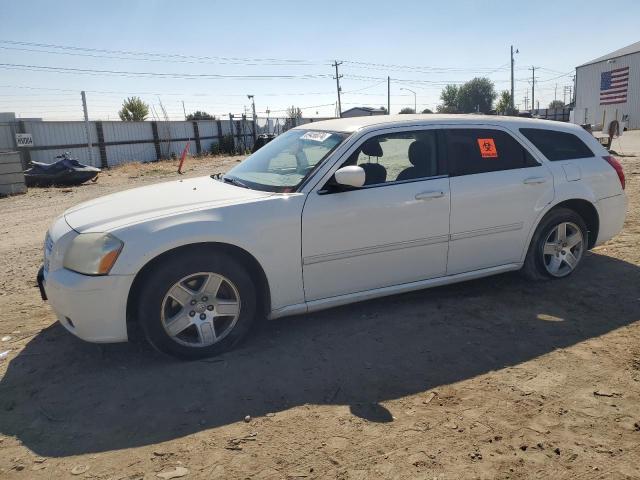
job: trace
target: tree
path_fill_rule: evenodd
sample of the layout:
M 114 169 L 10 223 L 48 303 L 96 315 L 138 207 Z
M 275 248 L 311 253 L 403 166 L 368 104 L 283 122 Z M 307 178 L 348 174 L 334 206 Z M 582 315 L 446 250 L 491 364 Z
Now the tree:
M 292 105 L 292 106 L 286 109 L 286 115 L 287 117 L 284 124 L 283 128 L 285 131 L 298 125 L 297 119 L 302 118 L 302 110 L 299 108 Z
M 431 114 L 434 112 L 428 108 L 426 108 L 420 113 L 425 114 Z
M 287 118 L 293 119 L 297 119 L 302 118 L 302 112 L 300 108 L 293 106 L 290 107 L 286 109 L 286 114 Z
M 402 109 L 401 109 L 399 113 L 402 114 L 414 114 L 415 112 L 416 111 L 412 108 L 406 107 Z
M 552 100 L 554 101 L 550 102 L 548 108 L 553 109 L 560 109 L 565 107 L 565 105 L 563 101 L 559 100 Z
M 445 86 L 441 93 L 440 98 L 442 100 L 442 104 L 440 104 L 436 107 L 437 113 L 458 113 L 458 99 L 459 87 L 455 85 L 451 84 Z
M 387 112 L 387 108 L 383 106 L 381 106 L 380 109 L 381 110 L 386 114 Z
M 511 107 L 511 93 L 507 90 L 503 90 L 500 94 L 499 100 L 498 101 L 496 107 L 497 112 L 502 115 L 515 115 L 516 109 Z
M 124 121 L 144 121 L 147 117 L 149 113 L 149 106 L 139 98 L 134 96 L 135 97 L 130 97 L 123 101 L 122 108 L 118 113 L 121 120 Z
M 192 113 L 191 113 L 186 116 L 186 120 L 192 121 L 197 120 L 215 120 L 215 116 L 211 115 L 206 112 L 197 110 L 199 111 L 196 111 Z
M 458 90 L 457 101 L 457 105 L 460 111 L 464 113 L 480 112 L 487 113 L 492 109 L 493 102 L 497 95 L 494 89 L 494 84 L 487 77 L 477 77 L 462 85 Z

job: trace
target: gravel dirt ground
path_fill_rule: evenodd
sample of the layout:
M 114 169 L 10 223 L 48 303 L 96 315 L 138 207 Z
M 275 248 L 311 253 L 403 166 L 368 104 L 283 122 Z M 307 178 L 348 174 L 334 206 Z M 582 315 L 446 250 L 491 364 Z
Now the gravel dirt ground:
M 176 178 L 174 162 L 124 166 L 103 173 L 97 183 L 69 189 L 32 189 L 25 195 L 0 199 L 0 352 L 9 351 L 0 362 L 0 479 L 57 479 L 252 478 L 261 479 L 477 478 L 640 479 L 640 141 L 640 135 L 627 134 L 622 152 L 631 207 L 621 235 L 587 255 L 580 273 L 566 280 L 531 284 L 514 273 L 376 300 L 313 314 L 263 323 L 236 351 L 205 361 L 186 363 L 166 358 L 141 343 L 96 346 L 76 339 L 57 324 L 49 307 L 41 302 L 35 283 L 45 230 L 55 217 L 75 203 L 123 189 Z M 236 157 L 189 159 L 188 177 L 224 171 L 239 161 Z

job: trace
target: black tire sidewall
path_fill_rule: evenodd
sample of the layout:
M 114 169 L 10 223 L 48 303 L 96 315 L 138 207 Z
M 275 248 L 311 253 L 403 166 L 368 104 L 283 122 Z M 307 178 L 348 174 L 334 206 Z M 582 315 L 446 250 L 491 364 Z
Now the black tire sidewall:
M 537 272 L 547 278 L 554 279 L 559 279 L 566 278 L 573 274 L 582 265 L 589 243 L 587 226 L 582 217 L 572 210 L 560 208 L 547 213 L 541 222 L 537 230 L 532 243 L 532 251 L 530 251 Z M 545 267 L 543 251 L 546 238 L 559 223 L 569 222 L 577 225 L 580 229 L 583 236 L 583 242 L 584 242 L 582 255 L 578 264 L 571 273 L 562 277 L 557 277 L 550 274 Z
M 256 288 L 246 268 L 232 257 L 202 248 L 179 253 L 155 265 L 145 276 L 138 304 L 138 319 L 146 338 L 153 347 L 165 354 L 184 359 L 196 359 L 209 357 L 224 352 L 235 346 L 250 330 L 256 314 Z M 189 347 L 178 343 L 171 338 L 161 323 L 161 310 L 164 297 L 169 289 L 182 278 L 197 272 L 213 272 L 224 276 L 234 283 L 240 296 L 240 315 L 231 332 L 216 344 L 206 347 Z

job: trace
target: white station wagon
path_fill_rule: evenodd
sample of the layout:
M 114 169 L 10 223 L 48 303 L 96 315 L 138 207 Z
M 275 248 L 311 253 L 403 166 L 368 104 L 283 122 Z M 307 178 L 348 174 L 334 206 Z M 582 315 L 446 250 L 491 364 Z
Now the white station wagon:
M 138 322 L 150 343 L 160 351 L 183 358 L 205 357 L 230 349 L 247 333 L 255 319 L 300 314 L 372 298 L 522 269 L 532 279 L 558 279 L 572 274 L 585 258 L 585 251 L 614 237 L 623 227 L 627 204 L 622 166 L 587 132 L 574 125 L 539 120 L 473 115 L 402 115 L 336 119 L 293 128 L 259 150 L 220 178 L 208 177 L 172 181 L 113 194 L 71 208 L 55 221 L 46 235 L 43 267 L 38 275 L 41 289 L 64 327 L 85 341 L 116 342 L 128 340 L 128 328 Z

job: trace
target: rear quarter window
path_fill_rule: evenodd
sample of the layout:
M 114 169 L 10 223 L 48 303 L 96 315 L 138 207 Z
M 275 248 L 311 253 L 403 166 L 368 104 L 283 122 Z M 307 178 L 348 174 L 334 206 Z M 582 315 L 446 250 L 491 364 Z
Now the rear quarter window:
M 520 131 L 527 139 L 533 143 L 536 148 L 550 161 L 558 161 L 593 157 L 595 155 L 584 142 L 574 134 L 545 129 L 521 128 Z

